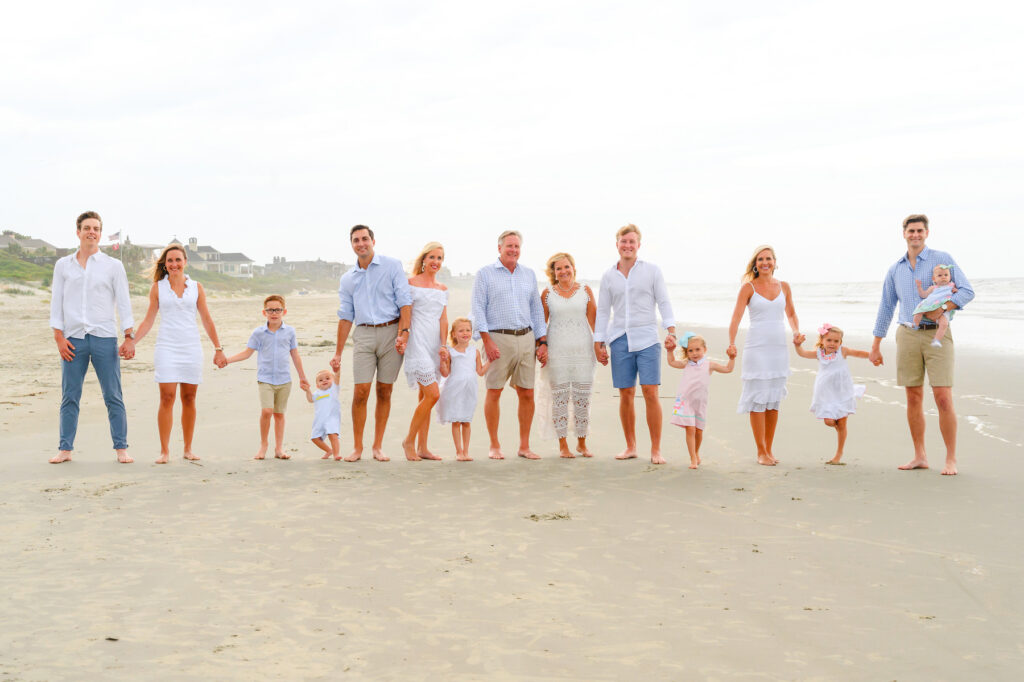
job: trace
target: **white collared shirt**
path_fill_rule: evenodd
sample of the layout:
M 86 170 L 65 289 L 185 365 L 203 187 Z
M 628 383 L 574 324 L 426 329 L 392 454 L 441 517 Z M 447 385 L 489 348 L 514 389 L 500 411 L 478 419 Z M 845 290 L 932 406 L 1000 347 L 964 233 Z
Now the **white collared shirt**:
M 617 264 L 610 268 L 601 278 L 594 337 L 595 341 L 609 343 L 626 334 L 629 352 L 639 351 L 659 343 L 657 314 L 660 310 L 663 328 L 675 327 L 674 316 L 661 270 L 658 266 L 638 259 L 631 268 L 627 278 L 618 269 Z
M 134 328 L 128 283 L 124 267 L 120 261 L 100 252 L 89 257 L 85 269 L 78 263 L 77 251 L 58 260 L 54 268 L 51 296 L 50 327 L 63 331 L 65 338 L 83 338 L 86 334 L 107 338 L 118 336 L 115 308 L 123 329 Z

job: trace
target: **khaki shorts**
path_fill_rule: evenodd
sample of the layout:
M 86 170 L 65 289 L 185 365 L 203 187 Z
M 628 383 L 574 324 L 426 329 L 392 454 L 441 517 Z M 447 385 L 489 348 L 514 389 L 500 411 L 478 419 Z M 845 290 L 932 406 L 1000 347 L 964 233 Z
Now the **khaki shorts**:
M 498 333 L 490 333 L 490 338 L 497 346 L 501 356 L 491 363 L 486 374 L 486 388 L 490 390 L 502 389 L 510 377 L 512 386 L 527 389 L 534 389 L 535 367 L 535 339 L 533 333 L 530 332 L 520 336 Z
M 393 384 L 397 378 L 401 368 L 403 358 L 394 347 L 398 332 L 398 323 L 383 327 L 356 326 L 353 332 L 353 378 L 354 384 L 372 383 L 375 375 L 378 383 Z
M 291 382 L 277 385 L 262 382 L 258 382 L 258 389 L 261 409 L 273 409 L 274 413 L 283 414 L 286 409 L 291 388 Z
M 897 355 L 897 384 L 906 387 L 914 387 L 923 386 L 926 372 L 931 387 L 949 387 L 953 386 L 954 362 L 954 345 L 951 330 L 947 330 L 940 347 L 930 346 L 935 334 L 935 329 L 910 329 L 900 324 L 896 333 Z

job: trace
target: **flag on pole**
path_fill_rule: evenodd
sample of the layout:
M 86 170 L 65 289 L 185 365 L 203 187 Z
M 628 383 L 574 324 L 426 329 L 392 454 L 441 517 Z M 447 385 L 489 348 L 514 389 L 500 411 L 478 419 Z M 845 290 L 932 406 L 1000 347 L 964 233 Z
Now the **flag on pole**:
M 108 235 L 108 240 L 111 241 L 119 241 L 120 239 L 120 231 L 119 231 L 112 234 Z

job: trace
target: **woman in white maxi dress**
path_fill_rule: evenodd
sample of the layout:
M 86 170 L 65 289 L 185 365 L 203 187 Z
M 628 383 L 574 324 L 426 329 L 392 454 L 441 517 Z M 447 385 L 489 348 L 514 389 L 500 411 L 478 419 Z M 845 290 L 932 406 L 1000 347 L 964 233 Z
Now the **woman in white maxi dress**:
M 409 280 L 413 299 L 409 338 L 404 357 L 403 365 L 409 387 L 418 387 L 418 403 L 412 417 L 408 433 L 402 443 L 407 459 L 413 461 L 424 459 L 439 460 L 428 448 L 429 423 L 431 411 L 439 398 L 439 366 L 442 353 L 446 353 L 444 342 L 447 332 L 447 288 L 436 280 L 444 261 L 444 248 L 439 242 L 430 242 L 422 248 L 413 265 L 413 273 Z
M 596 311 L 595 297 L 590 287 L 575 282 L 575 262 L 569 253 L 557 253 L 548 260 L 546 269 L 551 286 L 543 291 L 541 297 L 547 323 L 548 361 L 542 370 L 541 391 L 538 401 L 541 407 L 542 431 L 545 435 L 558 437 L 561 458 L 574 458 L 567 443 L 570 404 L 572 408 L 577 441 L 576 452 L 585 457 L 592 457 L 585 441 L 589 430 L 590 401 L 595 365 L 593 334 Z
M 158 410 L 158 424 L 161 452 L 156 463 L 167 463 L 169 456 L 169 443 L 175 397 L 179 387 L 182 407 L 181 420 L 184 444 L 184 459 L 199 460 L 192 450 L 192 445 L 196 416 L 196 397 L 198 386 L 202 380 L 202 363 L 203 357 L 196 318 L 197 313 L 215 349 L 214 364 L 219 367 L 226 366 L 226 358 L 220 346 L 216 330 L 208 309 L 203 287 L 185 274 L 187 256 L 181 244 L 171 244 L 163 250 L 155 266 L 147 313 L 135 336 L 133 347 L 152 329 L 157 313 L 160 312 L 161 322 L 154 353 L 154 375 L 160 391 L 160 404 Z
M 730 348 L 735 349 L 735 340 L 744 311 L 749 309 L 750 325 L 741 359 L 743 387 L 737 411 L 748 414 L 757 451 L 757 462 L 763 465 L 775 465 L 778 461 L 774 456 L 772 449 L 780 405 L 786 394 L 786 382 L 789 375 L 789 343 L 785 328 L 785 320 L 789 319 L 794 341 L 805 339 L 799 331 L 799 324 L 788 283 L 775 279 L 776 257 L 772 247 L 765 245 L 757 248 L 747 267 L 729 328 Z

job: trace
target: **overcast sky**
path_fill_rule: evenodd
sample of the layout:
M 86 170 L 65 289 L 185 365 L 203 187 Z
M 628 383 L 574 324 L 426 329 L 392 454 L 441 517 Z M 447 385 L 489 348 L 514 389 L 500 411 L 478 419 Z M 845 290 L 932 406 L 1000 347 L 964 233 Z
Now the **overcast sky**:
M 107 233 L 120 230 L 138 242 L 166 243 L 174 235 L 267 262 L 273 255 L 354 262 L 346 237 L 350 225 L 366 222 L 376 230 L 378 251 L 410 261 L 424 241 L 443 241 L 452 271 L 473 271 L 496 256 L 495 236 L 506 228 L 525 234 L 523 262 L 538 269 L 555 250 L 574 253 L 581 276 L 595 278 L 615 261 L 614 231 L 632 221 L 645 232 L 640 256 L 661 264 L 669 281 L 735 281 L 756 244 L 776 245 L 783 279 L 875 281 L 904 250 L 899 221 L 909 213 L 926 212 L 932 220 L 930 245 L 951 251 L 970 277 L 1020 276 L 1024 131 L 1023 9 L 1007 2 L 769 2 L 548 2 L 175 2 L 5 3 L 0 48 L 0 226 L 69 246 L 74 243 L 74 216 L 87 209 L 101 212 Z

